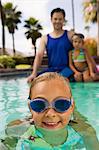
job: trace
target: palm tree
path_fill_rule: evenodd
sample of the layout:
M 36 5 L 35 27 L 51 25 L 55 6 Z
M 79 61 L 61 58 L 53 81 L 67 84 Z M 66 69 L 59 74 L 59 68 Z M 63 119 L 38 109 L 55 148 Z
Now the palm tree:
M 1 0 L 0 1 L 0 9 L 1 17 L 2 31 L 2 42 L 3 54 L 5 54 L 5 26 L 4 28 L 5 24 L 5 16 L 4 11 L 2 5 Z
M 31 39 L 32 41 L 33 46 L 34 44 L 35 56 L 36 54 L 36 42 L 37 38 L 41 37 L 42 33 L 41 35 L 40 30 L 42 30 L 43 29 L 41 25 L 40 26 L 39 21 L 34 18 L 31 17 L 27 20 L 25 20 L 25 24 L 24 27 L 28 29 L 27 30 L 25 33 L 27 39 Z
M 13 4 L 9 2 L 7 3 L 2 7 L 4 7 L 5 15 L 5 24 L 7 27 L 10 34 L 12 34 L 13 48 L 13 52 L 15 56 L 15 40 L 14 39 L 15 29 L 18 29 L 18 23 L 21 23 L 20 19 L 21 17 L 22 12 L 21 14 L 21 12 L 16 10 L 17 8 L 17 6 L 13 7 Z
M 99 55 L 99 0 L 91 0 L 87 1 L 87 0 L 83 2 L 84 12 L 84 16 L 85 22 L 96 23 L 97 23 L 98 27 L 98 41 L 97 44 L 98 42 L 97 47 L 97 55 Z

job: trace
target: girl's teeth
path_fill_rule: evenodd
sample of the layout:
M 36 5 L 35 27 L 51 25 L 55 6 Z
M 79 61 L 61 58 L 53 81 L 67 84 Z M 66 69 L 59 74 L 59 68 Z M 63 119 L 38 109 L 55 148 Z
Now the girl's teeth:
M 45 124 L 51 125 L 55 125 L 57 123 L 47 123 Z

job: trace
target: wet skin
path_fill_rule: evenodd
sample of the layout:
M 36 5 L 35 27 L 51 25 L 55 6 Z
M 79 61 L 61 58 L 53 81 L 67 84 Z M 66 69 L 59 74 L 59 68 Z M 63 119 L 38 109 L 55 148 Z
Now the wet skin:
M 64 84 L 62 81 L 56 79 L 52 79 L 49 81 L 43 81 L 36 84 L 32 89 L 31 99 L 38 98 L 38 97 L 46 99 L 49 103 L 53 101 L 58 98 L 65 98 L 69 99 L 71 98 L 71 94 L 70 91 L 69 86 Z M 48 129 L 59 129 L 65 127 L 68 123 L 70 119 L 70 118 L 74 108 L 73 103 L 68 110 L 66 112 L 62 113 L 57 112 L 53 109 L 52 108 L 48 108 L 48 109 L 41 113 L 38 113 L 32 110 L 31 111 L 35 125 Z

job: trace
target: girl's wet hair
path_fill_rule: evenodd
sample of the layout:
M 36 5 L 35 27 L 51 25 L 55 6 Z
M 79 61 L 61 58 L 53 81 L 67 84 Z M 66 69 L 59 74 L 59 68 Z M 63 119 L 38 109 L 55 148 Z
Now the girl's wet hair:
M 67 78 L 65 78 L 59 74 L 55 72 L 46 72 L 48 73 L 44 73 L 40 75 L 33 80 L 31 84 L 29 95 L 29 98 L 27 99 L 31 99 L 31 95 L 32 89 L 37 83 L 45 81 L 50 81 L 52 79 L 57 79 L 61 80 L 64 84 L 69 86 L 70 88 L 69 82 Z

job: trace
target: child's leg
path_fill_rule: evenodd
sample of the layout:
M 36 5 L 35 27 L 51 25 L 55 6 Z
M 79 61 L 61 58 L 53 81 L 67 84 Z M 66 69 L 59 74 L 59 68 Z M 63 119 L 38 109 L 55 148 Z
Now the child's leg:
M 75 81 L 80 82 L 84 81 L 83 80 L 83 78 L 82 74 L 78 76 L 77 77 L 74 73 L 74 77 Z
M 89 70 L 87 70 L 83 72 L 83 78 L 84 82 L 89 82 L 93 81 L 92 77 L 90 75 Z
M 99 81 L 99 74 L 95 74 L 95 75 L 92 79 L 95 81 Z

